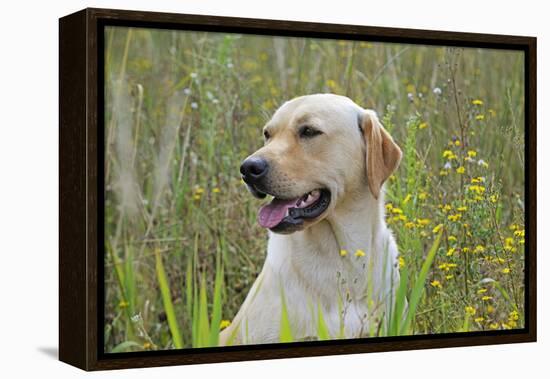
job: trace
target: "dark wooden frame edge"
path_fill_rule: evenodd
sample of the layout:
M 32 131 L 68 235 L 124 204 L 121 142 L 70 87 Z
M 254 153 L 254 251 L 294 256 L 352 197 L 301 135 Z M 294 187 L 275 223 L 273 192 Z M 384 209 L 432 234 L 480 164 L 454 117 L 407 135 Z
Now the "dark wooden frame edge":
M 95 370 L 297 357 L 496 344 L 536 341 L 536 37 L 527 37 L 346 25 L 148 12 L 88 8 L 59 19 L 59 211 L 60 215 L 59 236 L 59 360 L 86 370 Z M 326 345 L 285 344 L 178 352 L 168 351 L 152 355 L 104 355 L 99 353 L 98 338 L 100 330 L 98 320 L 98 203 L 99 199 L 98 162 L 98 98 L 98 26 L 100 22 L 116 22 L 144 26 L 160 25 L 177 28 L 191 27 L 197 30 L 213 30 L 221 27 L 228 31 L 257 34 L 302 35 L 328 38 L 363 39 L 392 42 L 513 49 L 524 50 L 526 74 L 526 182 L 527 214 L 526 266 L 527 290 L 526 328 L 512 333 L 462 334 L 406 337 L 393 339 L 368 340 Z

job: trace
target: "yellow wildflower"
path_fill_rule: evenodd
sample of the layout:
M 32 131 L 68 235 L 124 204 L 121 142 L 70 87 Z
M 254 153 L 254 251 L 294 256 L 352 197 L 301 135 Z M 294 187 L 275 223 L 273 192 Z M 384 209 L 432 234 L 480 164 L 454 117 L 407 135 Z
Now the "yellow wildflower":
M 200 201 L 201 197 L 199 194 L 197 194 L 193 196 L 193 199 L 198 201 L 199 199 Z
M 515 321 L 519 320 L 519 314 L 518 312 L 514 310 L 515 311 L 510 312 L 509 315 L 509 320 L 511 320 Z
M 452 256 L 456 250 L 455 248 L 449 248 L 446 254 L 446 256 Z
M 231 323 L 229 320 L 221 320 L 220 323 L 220 327 L 219 325 L 220 330 L 222 330 L 228 327 Z
M 418 125 L 419 129 L 424 129 L 428 127 L 428 124 L 425 122 L 422 123 Z
M 513 328 L 517 327 L 517 323 L 516 322 L 512 320 L 508 320 L 507 326 L 509 329 L 513 329 Z
M 448 216 L 448 220 L 452 222 L 455 222 L 459 220 L 462 216 L 461 214 L 457 213 L 458 214 L 450 215 Z
M 470 248 L 466 247 L 465 247 L 461 250 L 465 253 L 466 253 L 470 252 Z
M 509 268 L 505 268 L 500 271 L 504 274 L 508 274 L 510 273 L 510 269 Z
M 354 255 L 356 256 L 354 257 L 363 257 L 365 256 L 365 252 L 363 250 L 359 249 L 357 249 Z
M 466 306 L 465 309 L 466 314 L 470 316 L 472 316 L 476 314 L 476 309 L 474 307 L 470 306 Z
M 421 192 L 418 196 L 418 197 L 420 200 L 424 200 L 428 197 L 428 193 L 426 192 Z
M 489 198 L 492 203 L 496 203 L 498 199 L 498 196 L 496 195 L 491 195 Z
M 451 263 L 444 263 L 440 265 L 439 264 L 438 268 L 444 271 L 448 271 L 453 268 L 457 267 L 457 264 Z
M 127 308 L 129 306 L 129 302 L 122 300 L 121 300 L 118 305 L 121 308 Z
M 399 264 L 399 268 L 403 268 L 405 266 L 405 262 L 404 258 L 400 256 L 398 259 Z
M 461 144 L 460 140 L 457 139 L 455 142 L 456 147 L 457 146 L 461 146 Z
M 456 159 L 458 157 L 450 150 L 445 150 L 443 153 L 443 158 L 446 158 L 450 160 Z
M 392 203 L 387 203 L 385 206 L 385 208 L 389 211 L 391 211 L 393 207 Z
M 470 185 L 468 188 L 469 190 L 478 194 L 483 194 L 485 192 L 485 188 L 484 186 L 476 185 Z
M 454 276 L 455 275 L 449 274 L 445 276 L 445 279 L 448 280 L 452 279 Z
M 404 226 L 409 229 L 413 229 L 415 227 L 415 223 L 413 222 L 409 222 L 411 221 L 407 222 L 406 222 Z
M 219 193 L 221 192 L 220 188 L 216 187 L 212 189 L 212 192 L 215 193 Z
M 143 345 L 143 349 L 146 350 L 150 349 L 152 346 L 153 345 L 149 342 L 144 342 Z
M 494 299 L 490 296 L 486 295 L 482 297 L 483 302 L 484 301 L 488 301 Z
M 204 189 L 200 187 L 198 187 L 195 189 L 195 193 L 198 194 L 202 194 L 204 191 Z
M 432 232 L 435 234 L 439 232 L 443 227 L 443 224 L 438 224 L 437 226 L 433 228 Z
M 480 245 L 477 245 L 474 249 L 474 253 L 483 253 L 485 250 L 484 246 Z
M 343 249 L 339 251 L 339 253 L 341 257 L 345 257 L 348 253 L 347 250 Z
M 453 235 L 449 235 L 448 237 L 448 241 L 451 242 L 455 242 L 457 241 L 457 237 Z
M 411 198 L 411 194 L 407 194 L 403 201 L 403 204 L 407 204 L 410 200 Z
M 439 280 L 434 280 L 429 284 L 433 287 L 438 288 L 442 288 L 442 286 Z
M 523 229 L 519 230 L 514 231 L 514 236 L 519 237 L 525 237 L 525 230 Z
M 391 211 L 392 213 L 397 214 L 401 214 L 404 212 L 401 209 L 396 207 L 397 208 L 392 208 Z
M 446 176 L 448 175 L 448 171 L 444 170 L 440 170 L 439 175 L 442 176 Z
M 485 178 L 483 177 L 475 177 L 471 179 L 471 183 L 473 184 L 477 184 L 481 183 L 485 181 Z
M 476 317 L 474 320 L 475 322 L 480 323 L 484 321 L 485 320 L 484 317 Z
M 476 115 L 475 118 L 476 120 L 481 121 L 485 119 L 485 116 L 482 114 L 478 114 L 480 115 Z
M 428 225 L 431 221 L 430 219 L 416 219 L 416 223 L 417 222 L 419 226 L 424 226 Z
M 327 81 L 326 79 L 326 84 L 329 88 L 333 89 L 337 87 L 337 85 L 336 81 L 332 79 L 328 79 Z
M 487 289 L 486 288 L 482 288 L 477 291 L 478 294 L 482 294 L 487 292 Z
M 463 174 L 465 173 L 465 169 L 464 166 L 459 166 L 456 170 L 457 173 L 459 174 Z
M 483 105 L 483 101 L 479 99 L 474 99 L 472 102 L 473 105 Z
M 494 322 L 490 324 L 489 327 L 489 328 L 494 330 L 497 329 L 498 329 L 499 325 L 498 323 Z
M 518 250 L 514 247 L 515 242 L 513 238 L 509 237 L 505 239 L 504 248 L 505 252 L 506 251 L 514 252 Z
M 477 152 L 474 150 L 469 150 L 467 153 L 468 157 L 473 158 L 477 156 Z

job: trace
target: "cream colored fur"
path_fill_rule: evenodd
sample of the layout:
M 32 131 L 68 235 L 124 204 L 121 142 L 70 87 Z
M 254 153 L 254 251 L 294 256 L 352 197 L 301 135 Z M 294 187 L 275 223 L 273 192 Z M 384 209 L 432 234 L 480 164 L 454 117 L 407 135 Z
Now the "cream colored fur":
M 374 112 L 363 109 L 347 98 L 328 94 L 316 94 L 293 99 L 279 108 L 265 128 L 271 134 L 267 144 L 252 155 L 264 156 L 273 166 L 272 184 L 275 193 L 290 197 L 298 196 L 319 187 L 331 190 L 331 203 L 327 211 L 317 219 L 306 224 L 305 229 L 286 235 L 269 232 L 267 255 L 263 268 L 230 326 L 220 333 L 220 344 L 254 344 L 279 342 L 283 294 L 294 339 L 308 340 L 317 338 L 319 308 L 332 337 L 358 338 L 379 327 L 389 307 L 399 279 L 397 264 L 398 249 L 393 237 L 384 220 L 383 183 L 398 166 L 401 155 L 401 151 L 380 124 Z M 296 135 L 297 128 L 304 123 L 312 124 L 324 134 L 307 141 L 301 141 Z M 365 251 L 365 257 L 355 256 L 357 250 Z M 343 250 L 347 251 L 346 257 L 339 254 Z

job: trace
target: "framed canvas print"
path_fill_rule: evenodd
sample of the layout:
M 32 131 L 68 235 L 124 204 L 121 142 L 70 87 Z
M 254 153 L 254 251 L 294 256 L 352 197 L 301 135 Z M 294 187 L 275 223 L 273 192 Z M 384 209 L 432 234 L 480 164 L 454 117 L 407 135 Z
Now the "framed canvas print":
M 97 9 L 86 9 L 60 19 L 60 360 L 87 370 L 107 369 L 536 341 L 536 38 L 524 37 Z

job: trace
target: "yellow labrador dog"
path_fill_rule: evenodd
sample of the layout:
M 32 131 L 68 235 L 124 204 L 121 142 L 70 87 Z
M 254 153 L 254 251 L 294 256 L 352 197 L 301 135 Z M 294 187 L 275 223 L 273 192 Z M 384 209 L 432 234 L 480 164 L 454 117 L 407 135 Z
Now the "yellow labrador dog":
M 283 306 L 295 341 L 318 339 L 319 316 L 323 318 L 331 338 L 355 338 L 364 336 L 379 326 L 389 307 L 399 280 L 396 261 L 398 252 L 395 241 L 384 220 L 383 184 L 398 166 L 402 155 L 401 150 L 380 123 L 374 111 L 363 109 L 348 98 L 330 94 L 316 94 L 296 98 L 283 104 L 264 127 L 265 145 L 243 161 L 241 168 L 242 177 L 252 194 L 259 198 L 272 197 L 271 201 L 259 209 L 258 223 L 270 231 L 265 264 L 233 321 L 220 335 L 220 344 L 254 344 L 279 342 Z

